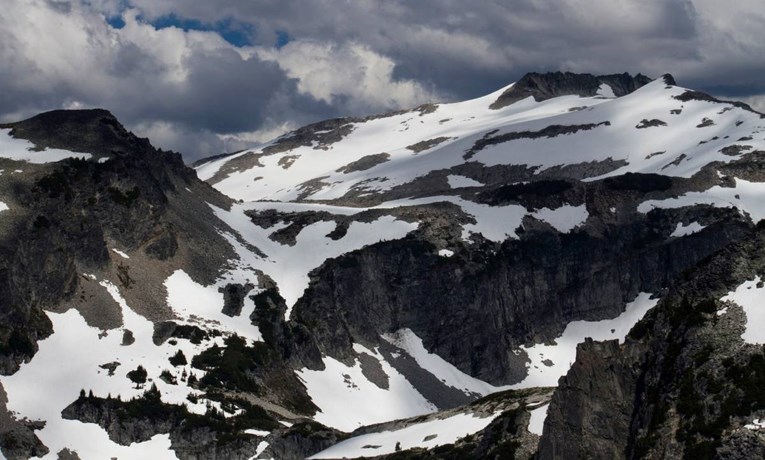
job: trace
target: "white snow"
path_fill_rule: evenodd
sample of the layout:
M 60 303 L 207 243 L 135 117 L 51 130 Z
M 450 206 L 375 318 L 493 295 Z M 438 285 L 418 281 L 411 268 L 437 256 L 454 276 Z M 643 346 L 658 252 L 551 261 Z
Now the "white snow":
M 765 183 L 751 182 L 735 177 L 735 187 L 727 187 L 715 186 L 703 192 L 690 192 L 675 198 L 663 200 L 651 200 L 641 203 L 638 207 L 639 212 L 646 213 L 655 208 L 673 209 L 696 205 L 709 205 L 724 208 L 735 208 L 749 214 L 755 224 L 765 217 L 765 202 L 762 198 L 765 194 Z
M 451 250 L 447 249 L 442 249 L 438 251 L 439 256 L 446 257 L 452 257 L 454 254 L 455 253 Z
M 512 164 L 539 168 L 538 172 L 551 168 L 592 161 L 625 160 L 626 165 L 601 177 L 633 172 L 652 172 L 687 178 L 712 161 L 727 163 L 736 158 L 722 153 L 721 149 L 734 143 L 733 139 L 751 134 L 760 121 L 757 115 L 732 106 L 730 110 L 720 114 L 720 104 L 690 100 L 682 103 L 673 97 L 687 91 L 679 87 L 668 87 L 659 79 L 628 95 L 614 99 L 612 88 L 603 84 L 596 97 L 565 96 L 537 102 L 530 97 L 499 110 L 488 108 L 504 89 L 475 100 L 452 104 L 440 104 L 434 113 L 421 115 L 413 112 L 353 124 L 351 133 L 325 150 L 316 150 L 310 146 L 261 157 L 259 166 L 233 173 L 214 186 L 229 196 L 246 201 L 271 200 L 284 202 L 297 199 L 306 181 L 320 178 L 325 185 L 309 195 L 308 200 L 338 199 L 353 189 L 375 193 L 423 177 L 432 171 L 448 169 L 465 163 L 463 156 L 477 141 L 493 130 L 500 130 L 494 136 L 512 132 L 539 131 L 552 125 L 576 125 L 610 123 L 571 134 L 531 139 L 523 138 L 488 146 L 469 160 L 488 166 Z M 342 173 L 336 171 L 352 161 L 382 152 L 389 153 L 389 161 L 368 170 Z M 440 137 L 449 137 L 447 141 L 414 156 L 407 146 Z M 209 178 L 234 156 L 207 163 L 198 168 L 200 177 Z M 658 119 L 668 124 L 666 128 L 635 129 L 643 119 Z M 478 186 L 454 175 L 449 178 L 450 186 Z M 765 149 L 765 141 L 759 137 L 746 143 L 754 149 Z M 284 169 L 278 162 L 287 155 L 295 160 L 289 169 Z M 703 118 L 710 118 L 716 124 L 703 128 L 696 128 Z M 681 106 L 682 114 L 670 116 L 670 111 Z M 251 151 L 261 154 L 263 146 Z M 570 110 L 585 106 L 587 110 Z M 683 160 L 673 164 L 683 154 Z
M 311 459 L 321 459 L 371 457 L 394 453 L 397 443 L 402 451 L 418 447 L 427 449 L 431 449 L 440 445 L 452 444 L 468 435 L 478 432 L 487 426 L 501 413 L 498 412 L 490 416 L 482 418 L 476 414 L 458 414 L 447 418 L 432 420 L 416 424 L 397 430 L 366 434 L 350 438 L 308 458 Z
M 177 270 L 165 280 L 164 284 L 167 290 L 167 302 L 179 318 L 191 323 L 204 324 L 212 328 L 230 332 L 254 341 L 261 341 L 262 337 L 257 327 L 251 323 L 250 315 L 254 310 L 254 304 L 249 296 L 245 296 L 245 304 L 240 315 L 233 317 L 223 314 L 224 298 L 217 285 L 205 286 L 197 283 L 186 273 L 182 270 Z
M 495 392 L 501 389 L 480 380 L 465 374 L 439 356 L 426 350 L 420 338 L 408 328 L 404 328 L 393 334 L 387 334 L 382 336 L 386 341 L 403 350 L 413 358 L 421 368 L 429 372 L 445 384 L 468 394 L 483 396 Z
M 89 159 L 91 154 L 74 152 L 58 149 L 47 149 L 40 151 L 34 151 L 35 145 L 26 140 L 14 138 L 10 134 L 11 129 L 0 129 L 0 157 L 7 158 L 18 161 L 25 161 L 31 163 L 43 163 L 54 162 L 69 158 L 76 158 Z M 20 169 L 15 172 L 22 172 Z
M 195 405 L 186 400 L 186 396 L 196 392 L 181 382 L 177 385 L 169 385 L 157 377 L 163 369 L 172 369 L 167 359 L 181 349 L 189 359 L 210 344 L 194 345 L 185 340 L 178 340 L 177 345 L 165 344 L 157 346 L 152 342 L 153 323 L 138 315 L 128 307 L 116 286 L 106 281 L 99 282 L 121 307 L 123 319 L 123 329 L 104 331 L 88 326 L 76 310 L 71 309 L 63 313 L 47 313 L 53 324 L 54 334 L 39 343 L 39 351 L 29 363 L 23 364 L 18 372 L 10 376 L 1 376 L 0 380 L 8 395 L 8 408 L 20 417 L 46 421 L 46 426 L 36 434 L 51 451 L 45 458 L 54 459 L 61 449 L 68 448 L 77 452 L 84 459 L 107 458 L 177 458 L 170 448 L 169 436 L 155 435 L 151 440 L 126 447 L 112 442 L 104 430 L 97 425 L 62 419 L 60 412 L 77 398 L 81 389 L 93 391 L 96 396 L 119 395 L 125 400 L 142 394 L 145 389 L 136 389 L 125 374 L 140 364 L 147 370 L 151 383 L 156 384 L 165 402 L 186 405 L 192 412 L 203 413 L 207 410 L 204 400 Z M 122 346 L 122 330 L 131 330 L 136 342 L 128 346 Z M 113 376 L 98 366 L 115 361 L 120 363 Z M 180 367 L 173 370 L 176 375 L 180 374 Z M 193 372 L 189 366 L 185 366 L 186 372 Z
M 308 393 L 313 401 L 321 410 L 314 418 L 319 423 L 349 432 L 361 426 L 436 412 L 436 407 L 429 402 L 396 370 L 376 351 L 367 350 L 357 344 L 354 348 L 361 350 L 379 360 L 385 374 L 389 377 L 389 389 L 382 389 L 371 382 L 362 374 L 361 365 L 358 361 L 350 367 L 330 357 L 322 358 L 326 369 L 318 371 L 303 369 L 296 372 L 299 377 L 305 384 Z M 348 407 L 354 408 L 349 412 Z
M 742 307 L 746 315 L 747 320 L 745 330 L 741 337 L 746 343 L 755 344 L 765 344 L 765 329 L 763 326 L 765 323 L 765 287 L 757 287 L 762 281 L 758 275 L 754 280 L 744 282 L 733 291 L 722 297 L 721 301 L 730 301 L 735 303 Z
M 264 437 L 269 435 L 271 433 L 268 431 L 252 429 L 246 429 L 244 432 L 247 434 L 249 434 L 260 437 Z
M 610 98 L 615 98 L 616 96 L 614 92 L 612 87 L 609 85 L 605 83 L 601 84 L 596 94 L 599 96 Z
M 568 324 L 561 337 L 557 338 L 554 345 L 538 344 L 528 347 L 521 347 L 529 356 L 531 363 L 527 365 L 528 375 L 524 380 L 517 384 L 511 386 L 511 388 L 520 389 L 541 386 L 557 386 L 559 378 L 567 373 L 576 358 L 576 346 L 588 337 L 599 341 L 617 339 L 623 341 L 631 328 L 652 308 L 657 304 L 658 299 L 651 299 L 650 294 L 640 293 L 635 300 L 627 304 L 624 312 L 616 318 L 608 320 L 596 321 L 575 321 Z
M 531 215 L 538 219 L 546 222 L 562 233 L 567 233 L 584 223 L 589 216 L 588 212 L 585 205 L 577 206 L 565 205 L 555 209 L 543 208 L 536 211 Z
M 447 177 L 448 183 L 451 188 L 472 187 L 479 187 L 484 185 L 482 183 L 467 177 L 459 175 L 448 175 Z
M 372 222 L 354 222 L 349 225 L 347 232 L 340 240 L 334 240 L 326 236 L 336 228 L 336 222 L 317 222 L 307 226 L 296 236 L 296 243 L 292 246 L 275 242 L 267 237 L 277 228 L 264 229 L 254 224 L 243 212 L 249 208 L 247 204 L 236 204 L 228 211 L 212 206 L 216 215 L 233 229 L 249 244 L 257 248 L 265 254 L 265 258 L 259 256 L 229 235 L 229 239 L 242 260 L 242 264 L 249 269 L 260 269 L 276 281 L 282 296 L 286 301 L 288 308 L 286 317 L 289 318 L 292 308 L 309 284 L 308 273 L 322 264 L 326 260 L 380 241 L 393 240 L 401 238 L 418 227 L 418 223 L 411 223 L 399 220 L 391 216 L 383 216 Z
M 761 430 L 765 429 L 765 419 L 755 418 L 751 424 L 747 424 L 743 427 L 750 430 Z
M 130 258 L 126 253 L 117 249 L 113 248 L 111 250 L 123 258 L 128 259 Z
M 7 204 L 3 202 L 0 202 L 0 212 L 3 211 L 8 210 L 9 208 Z
M 671 237 L 680 237 L 690 235 L 699 232 L 706 227 L 701 225 L 697 222 L 692 222 L 685 227 L 682 223 L 678 223 L 676 229 L 672 232 Z
M 528 432 L 542 436 L 543 432 L 543 428 L 549 406 L 549 404 L 545 404 L 534 409 L 530 411 L 530 418 L 528 428 Z

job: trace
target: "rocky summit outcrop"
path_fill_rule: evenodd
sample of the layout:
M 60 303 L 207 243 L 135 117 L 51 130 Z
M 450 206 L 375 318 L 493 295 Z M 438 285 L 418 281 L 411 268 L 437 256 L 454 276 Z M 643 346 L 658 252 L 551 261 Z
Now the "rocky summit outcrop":
M 617 97 L 626 95 L 649 83 L 651 79 L 639 73 L 634 77 L 627 73 L 596 76 L 589 74 L 582 74 L 567 72 L 554 72 L 550 73 L 529 73 L 525 75 L 499 97 L 490 107 L 494 109 L 499 109 L 531 96 L 538 102 L 556 97 L 569 95 L 588 96 L 596 96 L 602 85 L 608 85 Z M 668 75 L 664 77 L 667 84 L 675 84 L 674 79 Z

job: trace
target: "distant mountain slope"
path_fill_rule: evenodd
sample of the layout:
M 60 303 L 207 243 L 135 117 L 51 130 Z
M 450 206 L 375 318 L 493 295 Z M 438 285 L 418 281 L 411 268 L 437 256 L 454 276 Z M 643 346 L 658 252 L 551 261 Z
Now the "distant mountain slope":
M 765 444 L 756 428 L 765 411 L 759 392 L 758 309 L 764 184 L 765 119 L 749 108 L 676 86 L 672 78 L 534 73 L 490 95 L 463 103 L 429 105 L 379 116 L 328 120 L 304 127 L 255 149 L 218 156 L 186 168 L 178 154 L 158 150 L 129 132 L 107 111 L 56 111 L 0 127 L 0 398 L 0 448 L 7 458 L 283 458 L 377 456 L 388 458 L 623 458 L 712 455 L 730 458 Z

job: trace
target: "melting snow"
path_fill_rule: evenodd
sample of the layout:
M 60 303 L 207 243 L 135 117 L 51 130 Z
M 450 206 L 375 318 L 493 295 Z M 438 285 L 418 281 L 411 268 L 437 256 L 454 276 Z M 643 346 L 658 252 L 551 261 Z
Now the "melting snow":
M 173 368 L 167 360 L 180 349 L 189 359 L 211 343 L 195 345 L 186 340 L 178 340 L 176 346 L 167 342 L 160 346 L 153 344 L 153 323 L 138 315 L 127 306 L 117 287 L 107 281 L 100 281 L 102 285 L 120 306 L 123 318 L 123 329 L 104 331 L 89 326 L 74 308 L 62 313 L 47 313 L 53 324 L 54 334 L 39 342 L 39 351 L 29 363 L 23 365 L 15 375 L 0 377 L 0 381 L 8 394 L 8 408 L 19 416 L 34 420 L 46 420 L 46 426 L 36 434 L 51 451 L 45 458 L 54 459 L 61 449 L 68 448 L 77 452 L 82 459 L 99 458 L 130 458 L 175 459 L 168 435 L 156 435 L 148 441 L 127 446 L 121 446 L 111 441 L 105 431 L 98 426 L 61 418 L 61 411 L 78 398 L 80 390 L 92 390 L 96 396 L 119 395 L 125 400 L 142 394 L 145 389 L 136 389 L 125 374 L 140 364 L 147 370 L 151 382 L 157 385 L 165 402 L 186 405 L 192 412 L 205 413 L 207 409 L 204 400 L 192 405 L 185 397 L 197 393 L 180 380 L 178 385 L 171 385 L 158 378 L 161 371 L 171 369 L 178 375 L 182 369 L 197 373 L 188 366 Z M 131 330 L 136 341 L 130 346 L 122 345 L 122 330 Z M 111 377 L 100 365 L 116 361 L 120 363 Z
M 531 410 L 530 414 L 530 418 L 528 428 L 528 432 L 542 436 L 543 432 L 543 428 L 549 406 L 549 404 L 547 404 Z
M 685 226 L 681 223 L 678 223 L 676 229 L 672 232 L 671 237 L 680 237 L 690 235 L 699 232 L 706 227 L 701 225 L 697 222 L 693 222 Z
M 276 228 L 264 229 L 254 224 L 243 212 L 249 208 L 245 205 L 234 205 L 230 212 L 212 206 L 217 216 L 240 234 L 246 242 L 262 251 L 267 257 L 261 257 L 231 237 L 229 239 L 240 257 L 244 266 L 261 270 L 275 280 L 282 296 L 286 301 L 288 308 L 286 317 L 289 318 L 292 308 L 307 287 L 309 282 L 308 273 L 322 264 L 326 260 L 381 241 L 400 239 L 418 227 L 418 223 L 411 223 L 399 220 L 392 216 L 384 216 L 372 222 L 354 222 L 349 225 L 346 235 L 336 241 L 326 236 L 335 229 L 336 225 L 334 221 L 314 223 L 303 228 L 296 238 L 296 243 L 292 246 L 273 241 L 268 237 Z
M 31 163 L 43 163 L 54 162 L 69 158 L 76 158 L 89 159 L 92 155 L 85 153 L 80 153 L 57 149 L 47 149 L 40 151 L 34 151 L 35 145 L 26 140 L 14 138 L 10 134 L 11 129 L 0 129 L 0 157 L 7 158 L 18 161 L 25 161 Z M 22 172 L 20 169 L 14 172 Z
M 765 194 L 765 183 L 751 182 L 735 177 L 735 187 L 726 187 L 716 186 L 702 192 L 690 192 L 678 197 L 664 200 L 651 200 L 641 203 L 638 207 L 639 212 L 646 213 L 655 208 L 672 209 L 704 204 L 724 208 L 734 207 L 749 214 L 752 220 L 756 223 L 765 217 L 765 202 L 762 198 Z
M 765 286 L 758 287 L 762 281 L 758 275 L 754 280 L 745 282 L 738 286 L 735 291 L 730 292 L 720 300 L 734 302 L 743 308 L 747 318 L 745 332 L 741 335 L 745 342 L 752 344 L 765 344 L 765 328 L 762 327 L 765 322 Z
M 625 311 L 615 319 L 596 321 L 575 321 L 568 324 L 561 337 L 557 338 L 554 345 L 538 344 L 528 347 L 520 347 L 528 353 L 531 362 L 527 368 L 529 375 L 521 382 L 510 387 L 520 389 L 541 386 L 557 386 L 559 378 L 566 374 L 575 360 L 577 345 L 582 342 L 588 337 L 598 341 L 617 339 L 623 341 L 631 328 L 652 308 L 657 304 L 658 299 L 651 299 L 650 294 L 640 293 L 635 300 L 627 304 Z
M 760 430 L 765 429 L 765 419 L 761 419 L 757 418 L 759 419 L 754 419 L 752 423 L 751 424 L 747 424 L 744 426 L 746 429 L 753 430 Z
M 405 328 L 393 334 L 382 335 L 386 341 L 407 352 L 418 364 L 421 368 L 429 372 L 447 385 L 460 390 L 468 394 L 486 395 L 498 391 L 500 389 L 464 373 L 437 355 L 427 351 L 419 337 L 409 329 Z
M 577 206 L 565 205 L 553 210 L 547 208 L 543 208 L 535 211 L 532 215 L 538 219 L 546 222 L 562 233 L 567 233 L 584 223 L 589 216 L 588 212 L 585 205 Z
M 366 353 L 378 359 L 384 372 L 389 376 L 389 389 L 382 389 L 370 381 L 362 374 L 360 361 L 350 367 L 330 357 L 323 358 L 324 370 L 316 371 L 305 369 L 296 372 L 306 386 L 309 395 L 313 401 L 322 410 L 313 418 L 321 424 L 349 432 L 361 426 L 431 413 L 438 409 L 429 402 L 396 370 L 379 353 L 364 349 Z M 348 411 L 348 407 L 353 407 L 353 411 Z
M 130 258 L 126 253 L 117 249 L 114 248 L 111 250 L 123 258 L 128 259 Z
M 418 448 L 432 449 L 437 446 L 451 444 L 466 436 L 482 430 L 492 422 L 501 412 L 483 418 L 475 414 L 459 414 L 443 419 L 438 419 L 416 424 L 397 430 L 366 434 L 354 437 L 333 446 L 308 458 L 315 459 L 370 457 L 395 453 L 397 444 L 403 450 Z
M 167 303 L 180 318 L 191 323 L 197 323 L 202 322 L 213 328 L 234 333 L 245 338 L 256 341 L 261 341 L 262 337 L 257 327 L 251 323 L 250 316 L 255 307 L 249 296 L 245 296 L 245 303 L 240 316 L 231 317 L 223 313 L 224 298 L 217 285 L 205 286 L 201 285 L 192 280 L 183 270 L 177 270 L 165 280 L 164 284 L 167 290 Z
M 482 183 L 467 177 L 459 175 L 448 175 L 447 178 L 450 188 L 473 187 L 479 187 L 484 185 Z

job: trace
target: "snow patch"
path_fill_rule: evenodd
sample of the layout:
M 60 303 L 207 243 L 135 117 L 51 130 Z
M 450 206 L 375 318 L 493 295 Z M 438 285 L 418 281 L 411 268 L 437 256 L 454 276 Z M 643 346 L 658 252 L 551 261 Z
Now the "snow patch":
M 585 223 L 589 215 L 585 205 L 577 206 L 565 205 L 555 209 L 543 208 L 534 212 L 532 216 L 549 224 L 562 233 L 567 233 L 579 226 Z
M 701 225 L 697 222 L 693 222 L 685 226 L 681 223 L 678 223 L 677 226 L 670 236 L 673 237 L 680 237 L 690 235 L 699 232 L 706 227 Z
M 575 321 L 568 324 L 561 337 L 557 338 L 554 345 L 536 344 L 530 347 L 521 347 L 528 355 L 531 362 L 527 366 L 528 376 L 521 382 L 511 386 L 511 388 L 520 389 L 540 386 L 545 387 L 557 386 L 559 378 L 566 374 L 575 360 L 577 345 L 582 342 L 588 337 L 599 341 L 617 339 L 622 343 L 630 329 L 652 308 L 658 303 L 658 299 L 650 299 L 651 295 L 646 293 L 640 293 L 635 300 L 627 304 L 624 312 L 614 319 L 598 321 Z
M 544 405 L 530 411 L 530 418 L 528 428 L 528 432 L 542 436 L 543 432 L 543 428 L 549 406 L 549 404 Z
M 114 248 L 111 250 L 120 256 L 125 259 L 129 259 L 130 257 L 124 252 Z
M 20 161 L 39 164 L 59 161 L 68 158 L 74 158 L 89 159 L 92 155 L 85 153 L 74 152 L 58 149 L 45 149 L 41 151 L 35 151 L 35 145 L 27 140 L 14 138 L 10 135 L 11 129 L 0 129 L 0 157 Z M 14 172 L 22 172 L 20 169 Z
M 438 251 L 439 256 L 446 257 L 448 258 L 453 256 L 454 254 L 455 253 L 451 250 L 447 249 L 442 249 Z
M 724 301 L 728 301 L 736 303 L 743 308 L 747 319 L 744 333 L 742 334 L 742 338 L 746 343 L 755 344 L 765 344 L 765 328 L 762 327 L 765 322 L 765 285 L 763 287 L 761 278 L 758 275 L 754 280 L 745 282 L 738 286 L 735 290 L 730 292 L 720 300 Z
M 397 444 L 403 450 L 418 448 L 431 449 L 438 446 L 452 444 L 464 437 L 482 430 L 492 422 L 501 412 L 497 412 L 483 419 L 476 414 L 459 414 L 446 418 L 427 421 L 396 430 L 365 434 L 348 439 L 308 458 L 311 459 L 324 459 L 370 457 L 395 453 Z
M 363 375 L 360 362 L 356 361 L 353 366 L 348 366 L 330 357 L 323 357 L 324 370 L 314 371 L 306 368 L 295 372 L 305 384 L 309 396 L 320 409 L 313 419 L 325 425 L 349 432 L 361 426 L 431 413 L 438 409 L 428 401 L 395 369 L 378 353 L 364 349 L 365 352 L 378 359 L 384 371 L 389 377 L 389 388 L 385 390 L 372 383 Z
M 0 212 L 3 211 L 8 210 L 9 208 L 7 204 L 3 202 L 0 202 Z
M 236 204 L 229 212 L 211 205 L 217 216 L 231 227 L 249 244 L 265 254 L 265 258 L 253 252 L 231 235 L 226 236 L 240 257 L 242 266 L 249 270 L 256 269 L 268 274 L 277 284 L 280 292 L 289 307 L 285 317 L 289 319 L 292 308 L 309 284 L 308 273 L 327 260 L 377 242 L 403 238 L 410 232 L 418 228 L 419 223 L 411 223 L 399 220 L 392 216 L 383 216 L 372 222 L 351 222 L 345 235 L 337 241 L 326 236 L 337 227 L 334 221 L 314 223 L 303 228 L 297 236 L 294 246 L 283 244 L 269 239 L 275 228 L 264 229 L 254 224 L 244 212 L 250 208 L 245 204 Z
M 736 208 L 749 214 L 755 224 L 765 217 L 765 202 L 762 198 L 765 194 L 765 183 L 751 182 L 735 177 L 735 187 L 726 187 L 716 186 L 701 192 L 690 192 L 675 198 L 660 200 L 651 200 L 641 203 L 638 207 L 638 212 L 647 213 L 654 208 L 673 209 L 697 205 L 709 205 L 724 208 Z
M 605 83 L 604 83 L 600 85 L 596 94 L 599 96 L 609 98 L 615 98 L 616 96 L 611 86 Z
M 253 325 L 250 319 L 250 314 L 254 309 L 254 304 L 249 296 L 245 296 L 245 304 L 239 316 L 231 317 L 223 313 L 224 300 L 223 293 L 219 291 L 217 285 L 204 286 L 193 281 L 189 275 L 182 270 L 177 270 L 165 280 L 164 284 L 167 290 L 167 302 L 177 316 L 187 323 L 204 324 L 210 328 L 226 331 L 254 341 L 262 341 L 262 337 L 257 326 Z
M 392 334 L 386 334 L 382 336 L 384 340 L 403 350 L 413 358 L 421 368 L 429 372 L 445 384 L 469 395 L 479 395 L 483 396 L 500 390 L 500 389 L 464 373 L 436 354 L 428 352 L 425 348 L 420 338 L 408 328 L 403 328 Z
M 485 185 L 482 183 L 467 177 L 459 175 L 448 175 L 447 177 L 448 183 L 451 188 L 472 187 L 478 187 Z

